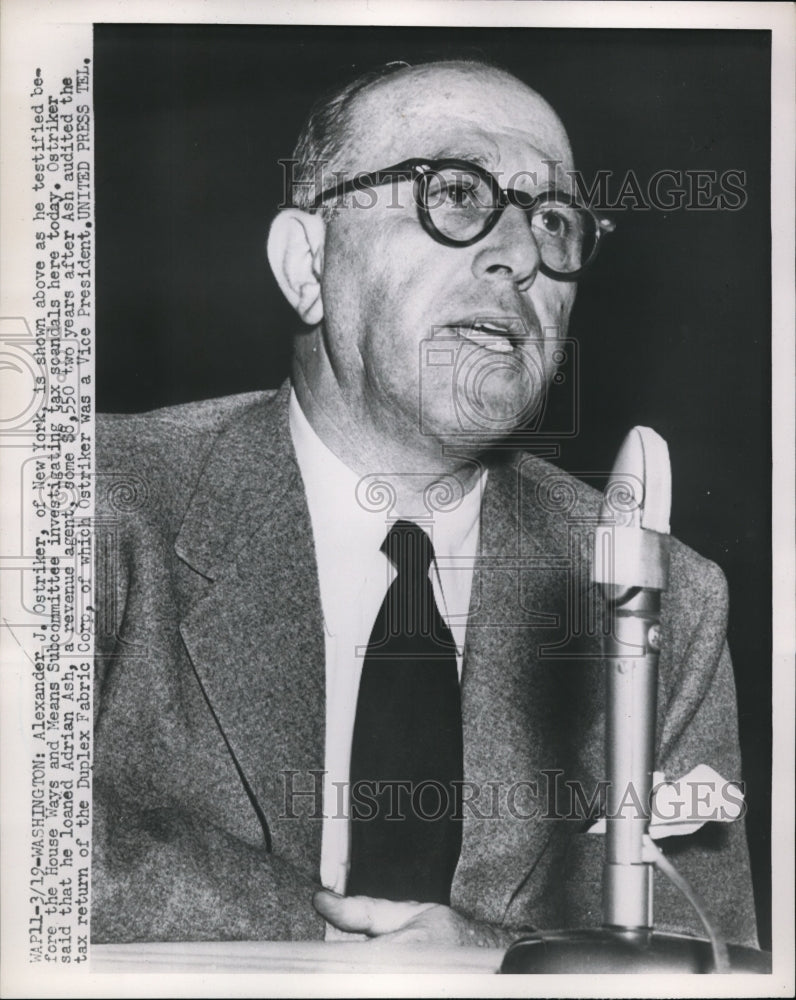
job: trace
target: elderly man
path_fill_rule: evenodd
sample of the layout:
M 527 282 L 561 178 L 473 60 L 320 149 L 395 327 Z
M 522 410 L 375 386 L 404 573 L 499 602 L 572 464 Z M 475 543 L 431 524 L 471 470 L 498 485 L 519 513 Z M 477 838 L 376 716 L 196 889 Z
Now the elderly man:
M 108 623 L 97 656 L 93 932 L 94 940 L 319 938 L 347 932 L 394 940 L 506 945 L 525 928 L 599 924 L 602 837 L 586 833 L 586 809 L 601 781 L 604 710 L 597 635 L 572 625 L 583 601 L 594 611 L 586 547 L 576 525 L 595 520 L 600 496 L 537 458 L 517 454 L 505 443 L 539 408 L 573 304 L 577 277 L 593 260 L 606 224 L 570 198 L 571 149 L 563 126 L 546 101 L 512 76 L 482 64 L 450 62 L 408 67 L 356 82 L 316 109 L 298 143 L 294 200 L 272 223 L 267 256 L 280 287 L 305 326 L 296 336 L 292 380 L 281 389 L 102 421 L 98 433 L 101 544 L 98 597 Z M 728 779 L 740 778 L 731 665 L 725 644 L 726 586 L 717 568 L 675 542 L 665 602 L 656 766 L 672 779 L 705 762 Z M 729 940 L 754 943 L 755 929 L 743 825 L 710 823 L 675 847 L 678 865 L 704 895 Z M 660 926 L 698 930 L 686 904 L 661 886 L 655 912 Z

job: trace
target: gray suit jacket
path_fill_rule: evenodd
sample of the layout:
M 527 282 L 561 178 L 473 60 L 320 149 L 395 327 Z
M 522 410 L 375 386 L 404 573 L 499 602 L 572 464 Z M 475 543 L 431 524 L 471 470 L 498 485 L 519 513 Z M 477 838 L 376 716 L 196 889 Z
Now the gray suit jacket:
M 322 938 L 324 926 L 310 904 L 318 882 L 322 824 L 319 793 L 324 751 L 324 638 L 311 526 L 287 423 L 288 388 L 177 407 L 139 416 L 110 416 L 98 422 L 97 656 L 92 937 L 95 941 Z M 578 781 L 590 797 L 603 775 L 604 699 L 598 640 L 599 592 L 589 582 L 590 537 L 600 498 L 594 490 L 536 458 L 526 456 L 491 470 L 485 494 L 462 677 L 465 776 L 471 801 L 465 808 L 462 853 L 452 886 L 452 904 L 465 914 L 513 928 L 599 925 L 603 837 L 588 833 L 567 781 Z M 670 588 L 664 599 L 665 646 L 661 656 L 656 766 L 675 779 L 703 761 L 729 779 L 740 779 L 734 686 L 725 637 L 727 594 L 722 572 L 687 548 L 673 541 Z M 693 883 L 732 942 L 755 943 L 755 924 L 743 823 L 708 823 L 698 834 L 665 842 L 678 867 Z M 687 903 L 656 876 L 656 923 L 665 928 L 702 932 Z

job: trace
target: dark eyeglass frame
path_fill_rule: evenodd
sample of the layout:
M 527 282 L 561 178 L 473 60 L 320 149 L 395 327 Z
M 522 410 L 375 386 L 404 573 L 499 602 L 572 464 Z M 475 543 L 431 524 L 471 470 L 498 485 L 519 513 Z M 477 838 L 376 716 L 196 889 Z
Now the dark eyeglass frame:
M 356 176 L 324 190 L 314 200 L 313 209 L 318 210 L 324 201 L 389 183 L 396 180 L 413 180 L 413 193 L 420 223 L 429 236 L 437 242 L 450 247 L 466 247 L 476 243 L 488 235 L 496 226 L 502 214 L 510 204 L 530 214 L 541 204 L 555 202 L 580 209 L 591 216 L 595 225 L 595 241 L 588 258 L 577 270 L 569 272 L 555 271 L 540 260 L 539 271 L 554 280 L 567 281 L 577 280 L 596 258 L 603 235 L 615 231 L 614 220 L 598 216 L 592 209 L 566 193 L 552 188 L 533 196 L 513 188 L 503 189 L 494 175 L 476 163 L 458 159 L 430 159 L 412 158 L 387 168 Z M 495 205 L 487 217 L 482 230 L 475 236 L 459 241 L 444 234 L 434 225 L 426 196 L 430 180 L 445 168 L 475 173 L 490 189 Z

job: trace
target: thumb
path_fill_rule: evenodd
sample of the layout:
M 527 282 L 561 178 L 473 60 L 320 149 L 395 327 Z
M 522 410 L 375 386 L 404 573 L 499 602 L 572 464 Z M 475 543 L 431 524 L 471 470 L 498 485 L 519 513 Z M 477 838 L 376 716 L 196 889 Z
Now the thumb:
M 330 923 L 343 931 L 363 933 L 373 936 L 388 934 L 401 929 L 407 922 L 435 905 L 431 903 L 399 902 L 365 896 L 344 897 L 327 890 L 320 890 L 313 896 L 313 904 L 318 912 Z

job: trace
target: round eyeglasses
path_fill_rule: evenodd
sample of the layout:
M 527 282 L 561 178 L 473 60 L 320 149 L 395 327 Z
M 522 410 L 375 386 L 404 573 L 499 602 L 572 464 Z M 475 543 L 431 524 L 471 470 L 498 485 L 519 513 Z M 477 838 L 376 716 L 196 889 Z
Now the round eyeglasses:
M 512 204 L 525 212 L 539 252 L 541 272 L 552 279 L 567 281 L 576 280 L 595 259 L 602 236 L 614 230 L 615 224 L 612 220 L 599 217 L 589 208 L 563 192 L 553 189 L 534 195 L 513 188 L 503 189 L 493 174 L 473 162 L 457 159 L 410 159 L 383 170 L 358 175 L 325 190 L 315 198 L 313 208 L 318 209 L 324 201 L 398 180 L 414 180 L 413 194 L 420 222 L 426 232 L 439 243 L 453 247 L 467 247 L 484 238 L 497 224 L 504 210 Z

